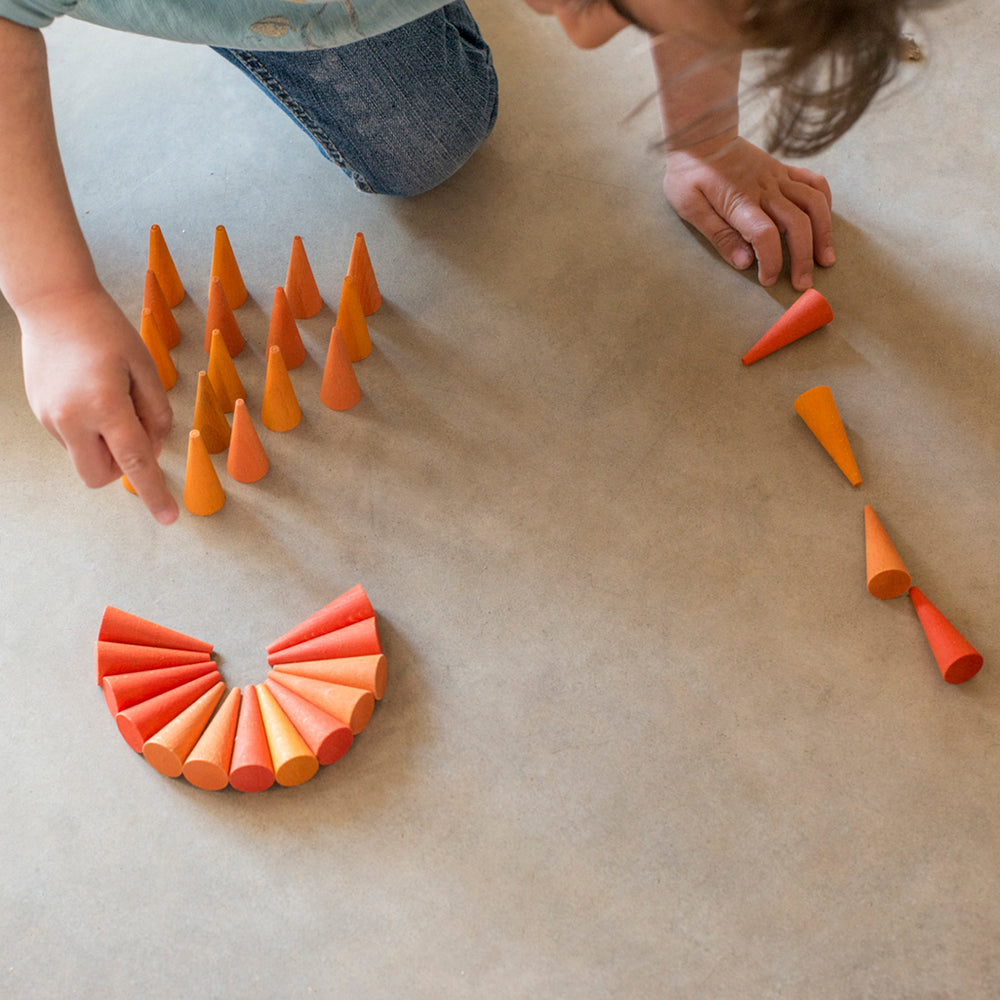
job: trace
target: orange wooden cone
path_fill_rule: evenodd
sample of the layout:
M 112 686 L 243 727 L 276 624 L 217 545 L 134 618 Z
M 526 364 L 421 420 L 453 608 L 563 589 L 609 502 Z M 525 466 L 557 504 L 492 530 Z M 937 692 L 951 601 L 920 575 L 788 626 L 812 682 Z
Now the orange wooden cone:
M 275 345 L 279 346 L 288 369 L 295 369 L 305 361 L 306 353 L 299 331 L 292 314 L 284 288 L 278 285 L 275 289 L 266 350 Z
M 134 495 L 137 495 L 137 491 L 131 483 L 127 476 L 123 475 L 120 480 L 123 488 Z
M 829 323 L 833 318 L 832 308 L 824 296 L 815 289 L 810 289 L 805 292 L 742 358 L 743 365 L 749 365 Z
M 911 577 L 871 505 L 866 505 L 864 509 L 865 522 L 867 587 L 872 595 L 881 599 L 890 599 L 898 597 L 907 592 L 911 583 Z
M 201 662 L 179 666 L 166 667 L 105 676 L 102 681 L 104 697 L 112 715 L 116 715 L 121 711 L 218 669 L 214 661 L 206 660 Z
M 935 607 L 917 587 L 910 587 L 909 594 L 943 678 L 949 683 L 956 684 L 967 681 L 978 673 L 983 664 L 983 658 L 948 619 Z
M 221 332 L 231 358 L 238 356 L 245 346 L 245 340 L 227 297 L 220 278 L 216 277 L 211 278 L 209 288 L 209 302 L 206 317 L 204 348 L 206 354 L 210 353 L 212 332 L 217 329 Z
M 229 782 L 234 789 L 243 792 L 259 792 L 268 788 L 275 782 L 275 774 L 271 759 L 255 686 L 249 685 L 244 688 L 230 765 Z
M 282 432 L 293 429 L 301 421 L 302 413 L 283 359 L 282 350 L 277 346 L 272 346 L 268 351 L 267 369 L 261 411 L 261 422 L 272 431 Z
M 198 515 L 207 516 L 221 509 L 225 502 L 225 494 L 206 447 L 199 431 L 193 429 L 189 434 L 189 439 L 184 492 L 184 504 L 189 511 Z
M 292 314 L 297 319 L 307 318 L 316 314 L 322 306 L 322 300 L 301 237 L 294 236 L 284 288 Z
M 353 278 L 348 274 L 343 281 L 336 322 L 343 336 L 351 362 L 357 362 L 367 357 L 372 348 L 367 322 Z
M 192 427 L 200 432 L 206 448 L 210 454 L 216 454 L 223 451 L 229 446 L 231 430 L 210 382 L 206 371 L 200 371 L 198 375 L 197 392 Z
M 146 741 L 142 748 L 143 755 L 153 768 L 169 777 L 179 777 L 182 772 L 183 764 L 204 730 L 216 706 L 225 692 L 225 684 L 220 680 L 213 687 Z
M 236 400 L 246 398 L 245 390 L 228 350 L 225 340 L 220 330 L 215 329 L 211 333 L 209 359 L 207 373 L 220 406 L 225 413 L 233 412 Z
M 168 304 L 155 272 L 151 269 L 147 269 L 146 273 L 143 300 L 143 308 L 149 308 L 157 324 L 165 345 L 168 350 L 175 348 L 179 345 L 181 338 L 180 328 Z
M 186 650 L 113 642 L 98 640 L 95 644 L 95 658 L 98 684 L 107 676 L 146 670 L 203 662 L 207 657 L 203 651 Z
M 155 364 L 163 388 L 169 391 L 177 382 L 177 371 L 154 318 L 151 310 L 147 308 L 141 311 L 140 335 Z
M 156 646 L 178 649 L 199 650 L 210 655 L 214 649 L 212 644 L 158 624 L 136 615 L 108 605 L 102 616 L 98 637 L 99 641 L 130 643 L 138 645 Z
M 345 343 L 339 327 L 334 326 L 332 330 L 321 384 L 320 399 L 331 410 L 342 411 L 352 408 L 361 398 L 361 389 Z
M 265 682 L 265 686 L 273 696 L 317 759 L 319 764 L 325 766 L 339 759 L 352 746 L 353 734 L 349 726 L 295 693 L 270 679 Z
M 262 478 L 269 470 L 269 461 L 252 422 L 243 400 L 239 398 L 236 402 L 227 462 L 227 470 L 232 478 L 243 483 L 253 483 Z
M 361 585 L 357 584 L 313 614 L 267 646 L 267 652 L 274 652 L 336 630 L 374 616 L 375 612 L 366 593 Z
M 316 774 L 319 766 L 317 757 L 310 749 L 266 686 L 260 684 L 256 686 L 263 723 L 277 783 L 283 786 L 294 786 L 306 782 Z
M 182 772 L 187 781 L 196 787 L 206 790 L 221 790 L 229 784 L 229 773 L 241 699 L 241 690 L 237 687 L 229 690 L 218 711 L 212 719 L 185 760 Z
M 370 315 L 377 311 L 381 304 L 381 295 L 363 234 L 359 232 L 355 234 L 348 270 L 348 273 L 354 280 L 365 315 Z
M 387 668 L 385 655 L 380 654 L 375 655 L 297 662 L 282 663 L 280 669 L 284 672 L 371 691 L 377 701 L 383 697 L 387 681 Z
M 368 723 L 373 712 L 375 700 L 371 692 L 291 674 L 278 670 L 271 670 L 267 678 L 276 682 L 332 715 L 350 728 L 353 734 L 359 733 Z
M 119 729 L 128 744 L 137 752 L 141 752 L 145 742 L 222 679 L 217 670 L 187 683 L 123 710 L 114 717 Z
M 824 385 L 815 387 L 805 392 L 796 399 L 794 405 L 796 411 L 854 487 L 859 486 L 862 481 L 849 441 L 830 388 Z
M 173 260 L 159 226 L 154 224 L 150 229 L 148 259 L 147 268 L 153 271 L 156 275 L 168 306 L 172 308 L 183 300 L 185 291 Z
M 372 617 L 306 641 L 276 651 L 268 654 L 268 662 L 272 665 L 290 662 L 372 655 L 383 653 L 377 629 L 376 619 Z
M 211 269 L 211 277 L 219 277 L 231 308 L 237 309 L 247 301 L 248 293 L 227 233 L 224 226 L 218 225 L 215 231 Z

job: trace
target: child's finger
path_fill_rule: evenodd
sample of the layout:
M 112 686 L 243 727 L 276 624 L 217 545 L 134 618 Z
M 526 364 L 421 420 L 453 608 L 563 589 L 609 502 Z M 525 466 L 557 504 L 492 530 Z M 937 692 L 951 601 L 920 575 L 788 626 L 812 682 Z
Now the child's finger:
M 173 415 L 171 406 L 154 367 L 151 363 L 133 372 L 131 392 L 135 413 L 146 432 L 153 447 L 154 454 L 158 454 L 172 425 Z
M 104 441 L 120 472 L 126 476 L 143 502 L 157 521 L 163 524 L 169 524 L 176 520 L 179 512 L 177 504 L 167 487 L 163 474 L 156 460 L 154 446 L 144 427 L 134 413 L 103 430 Z
M 754 259 L 754 252 L 749 242 L 721 216 L 707 199 L 702 196 L 692 202 L 677 209 L 681 218 L 700 232 L 704 237 L 710 241 L 717 251 L 730 265 L 739 270 L 744 270 L 752 264 Z

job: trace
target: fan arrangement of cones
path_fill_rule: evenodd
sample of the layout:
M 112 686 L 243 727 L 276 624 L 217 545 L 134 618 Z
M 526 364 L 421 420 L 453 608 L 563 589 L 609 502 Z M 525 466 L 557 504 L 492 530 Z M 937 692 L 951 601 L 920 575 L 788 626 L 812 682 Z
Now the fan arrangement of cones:
M 373 608 L 362 586 L 356 585 L 266 647 L 270 671 L 263 683 L 228 690 L 212 657 L 213 645 L 116 608 L 106 607 L 95 646 L 97 680 L 123 739 L 161 774 L 184 778 L 199 789 L 220 790 L 228 786 L 243 792 L 262 791 L 273 785 L 294 786 L 313 778 L 320 766 L 336 762 L 351 746 L 355 735 L 365 728 L 386 688 L 387 669 Z

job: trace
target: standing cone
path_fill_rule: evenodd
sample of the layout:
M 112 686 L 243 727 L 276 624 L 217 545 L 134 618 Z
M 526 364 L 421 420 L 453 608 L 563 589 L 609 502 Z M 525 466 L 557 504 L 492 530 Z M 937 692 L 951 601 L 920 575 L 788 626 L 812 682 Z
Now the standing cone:
M 352 362 L 357 362 L 367 357 L 372 348 L 371 340 L 365 315 L 354 280 L 351 276 L 347 274 L 343 281 L 335 326 L 339 327 L 347 347 L 348 353 Z
M 229 446 L 231 430 L 210 382 L 206 371 L 199 371 L 196 399 L 192 428 L 199 431 L 209 453 L 216 454 L 223 451 Z
M 890 599 L 898 597 L 907 592 L 911 583 L 911 577 L 871 505 L 866 505 L 864 509 L 865 522 L 867 586 L 870 593 L 879 599 Z
M 211 269 L 211 277 L 219 277 L 229 303 L 233 309 L 239 308 L 247 301 L 248 293 L 241 273 L 224 226 L 218 225 L 215 231 Z
M 103 691 L 108 708 L 113 716 L 127 708 L 212 672 L 217 669 L 214 661 L 206 660 L 195 664 L 166 667 L 105 676 L 102 682 Z
M 371 692 L 291 674 L 278 670 L 271 670 L 267 679 L 276 682 L 332 715 L 350 728 L 354 735 L 365 728 L 373 713 L 375 700 Z
M 209 302 L 206 317 L 204 348 L 206 354 L 210 354 L 212 332 L 217 329 L 221 332 L 231 358 L 237 357 L 242 351 L 245 345 L 245 340 L 227 297 L 220 278 L 216 276 L 211 278 L 209 289 Z
M 320 765 L 327 765 L 339 759 L 351 746 L 354 737 L 350 727 L 305 699 L 272 680 L 266 680 L 265 686 L 273 696 L 317 759 Z
M 233 747 L 228 781 L 234 789 L 243 792 L 258 792 L 267 789 L 274 783 L 275 777 L 257 695 L 257 690 L 252 684 L 244 687 Z
M 306 782 L 316 774 L 319 766 L 318 760 L 279 705 L 270 690 L 260 683 L 256 688 L 266 736 L 277 783 L 283 786 L 294 786 Z
M 225 684 L 220 680 L 208 691 L 151 737 L 143 744 L 142 752 L 147 761 L 158 771 L 168 777 L 177 777 L 181 775 L 184 762 L 208 723 L 209 719 L 225 690 Z
M 148 308 L 152 313 L 167 349 L 171 350 L 179 345 L 181 338 L 180 328 L 168 304 L 155 272 L 151 269 L 147 269 L 146 273 L 143 298 L 143 309 Z
M 824 385 L 809 389 L 795 400 L 794 408 L 854 487 L 859 486 L 862 481 L 849 441 L 830 388 Z
M 238 687 L 230 689 L 218 711 L 199 738 L 184 763 L 182 772 L 187 781 L 196 787 L 206 790 L 220 790 L 229 784 L 229 772 L 241 698 L 241 691 Z
M 141 617 L 108 605 L 104 611 L 99 629 L 98 641 L 130 643 L 138 645 L 157 646 L 178 649 L 197 650 L 211 655 L 213 648 L 212 644 L 158 624 Z
M 334 326 L 332 330 L 321 384 L 320 397 L 324 405 L 333 410 L 344 411 L 356 405 L 361 399 L 361 389 L 345 343 L 339 327 Z
M 210 347 L 207 373 L 223 413 L 232 413 L 237 399 L 245 399 L 246 395 L 244 387 L 230 355 L 224 338 L 220 330 L 214 329 L 210 336 Z
M 248 413 L 244 400 L 238 398 L 236 402 L 227 462 L 227 469 L 231 477 L 241 483 L 252 483 L 261 479 L 269 471 L 269 461 Z
M 144 308 L 141 313 L 140 336 L 155 364 L 159 378 L 164 389 L 168 391 L 177 383 L 177 370 L 172 360 L 152 312 L 150 308 Z
M 383 697 L 387 682 L 387 665 L 385 656 L 380 653 L 375 655 L 282 663 L 281 668 L 283 672 L 370 691 L 378 701 Z
M 304 362 L 307 355 L 284 289 L 278 285 L 275 289 L 266 350 L 275 345 L 279 346 L 288 369 L 295 369 Z
M 747 366 L 829 323 L 833 318 L 832 308 L 823 295 L 815 289 L 810 289 L 805 292 L 742 358 L 743 364 Z
M 216 670 L 178 687 L 128 708 L 117 714 L 116 723 L 127 743 L 137 752 L 141 752 L 145 742 L 190 705 L 221 681 L 221 676 Z
M 272 665 L 290 662 L 382 654 L 382 650 L 375 617 L 371 617 L 336 630 L 276 651 L 268 654 L 268 662 Z
M 381 295 L 363 234 L 359 232 L 355 234 L 348 270 L 348 274 L 354 279 L 365 316 L 370 315 L 377 311 L 381 304 Z
M 352 587 L 267 646 L 267 652 L 271 653 L 325 634 L 374 616 L 375 612 L 366 593 L 360 583 Z
M 147 268 L 153 270 L 157 277 L 167 303 L 170 308 L 177 306 L 185 297 L 185 290 L 159 226 L 154 224 L 150 229 Z
M 967 681 L 977 674 L 983 664 L 983 658 L 955 627 L 926 597 L 917 587 L 910 587 L 909 594 L 943 678 L 949 683 L 958 684 Z
M 184 503 L 186 508 L 194 514 L 206 516 L 216 512 L 225 504 L 225 494 L 199 430 L 192 430 L 189 435 L 189 439 L 184 492 Z
M 294 236 L 284 288 L 292 314 L 297 319 L 309 318 L 317 313 L 322 306 L 322 298 L 319 292 L 314 275 L 307 257 L 303 242 L 300 236 Z
M 290 430 L 298 425 L 302 417 L 302 413 L 285 365 L 281 349 L 276 345 L 269 348 L 265 383 L 261 411 L 261 422 L 272 431 L 282 432 Z

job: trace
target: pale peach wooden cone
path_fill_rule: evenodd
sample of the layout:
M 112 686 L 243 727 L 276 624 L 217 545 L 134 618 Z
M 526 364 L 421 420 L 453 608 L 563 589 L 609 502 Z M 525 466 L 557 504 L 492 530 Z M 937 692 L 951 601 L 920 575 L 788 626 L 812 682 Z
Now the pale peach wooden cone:
M 261 411 L 261 422 L 269 429 L 278 432 L 288 431 L 297 426 L 303 416 L 279 346 L 272 346 L 268 352 L 267 367 Z
M 387 682 L 387 662 L 385 656 L 381 654 L 374 655 L 282 663 L 280 669 L 284 672 L 370 691 L 377 700 L 383 697 Z
M 355 234 L 348 270 L 348 273 L 355 281 L 362 307 L 366 315 L 370 315 L 377 311 L 381 304 L 381 295 L 363 234 L 359 232 Z
M 283 672 L 282 670 L 271 670 L 268 675 L 268 679 L 275 681 L 321 708 L 348 726 L 355 735 L 367 725 L 373 712 L 375 700 L 373 695 L 370 691 L 327 682 Z
M 322 299 L 310 264 L 301 237 L 294 236 L 284 287 L 293 316 L 297 319 L 308 318 L 317 314 L 322 306 Z
M 306 782 L 316 774 L 319 766 L 318 760 L 275 699 L 271 691 L 264 684 L 257 684 L 257 692 L 263 723 L 277 783 L 283 786 L 294 786 Z
M 196 400 L 192 424 L 193 429 L 200 431 L 206 447 L 210 454 L 216 454 L 223 451 L 229 446 L 231 430 L 210 382 L 206 371 L 199 371 L 198 378 Z
M 220 406 L 225 413 L 233 412 L 236 399 L 246 399 L 246 393 L 221 331 L 216 329 L 211 332 L 209 359 L 207 372 Z
M 864 511 L 865 523 L 867 588 L 872 595 L 881 599 L 892 599 L 908 592 L 912 578 L 871 505 L 865 505 Z
M 218 225 L 215 231 L 211 269 L 211 277 L 218 276 L 222 283 L 228 302 L 233 309 L 239 308 L 247 301 L 248 293 L 227 233 L 224 226 Z
M 227 458 L 227 469 L 231 477 L 239 482 L 249 484 L 259 480 L 269 471 L 269 460 L 247 410 L 244 400 L 238 398 L 235 408 L 229 450 Z
M 155 272 L 151 269 L 147 269 L 145 280 L 142 308 L 150 308 L 166 347 L 170 350 L 178 346 L 181 339 L 181 334 L 179 326 L 167 302 Z
M 214 687 L 204 694 L 145 742 L 142 749 L 144 757 L 157 771 L 169 777 L 180 777 L 187 756 L 204 730 L 214 710 L 225 690 L 225 682 L 219 681 Z
M 229 772 L 241 698 L 241 689 L 236 687 L 229 690 L 218 711 L 209 723 L 185 761 L 182 772 L 187 781 L 196 787 L 206 790 L 221 790 L 229 784 Z
M 367 323 L 354 280 L 351 276 L 347 274 L 343 281 L 335 325 L 340 329 L 347 347 L 349 356 L 352 362 L 363 360 L 371 352 L 372 346 Z
M 332 330 L 321 384 L 320 397 L 324 405 L 335 411 L 344 411 L 351 408 L 360 401 L 362 393 L 350 356 L 339 327 L 334 326 Z
M 184 505 L 192 513 L 205 516 L 215 513 L 225 504 L 225 494 L 206 447 L 199 431 L 193 429 L 189 434 L 189 442 L 184 491 Z
M 275 289 L 266 350 L 275 345 L 279 346 L 288 369 L 294 369 L 303 363 L 307 355 L 297 326 L 288 302 L 287 296 L 283 287 L 279 286 Z
M 162 385 L 164 389 L 169 391 L 177 382 L 177 371 L 150 308 L 144 308 L 141 313 L 140 334 L 141 338 L 152 358 Z
M 160 228 L 157 224 L 150 227 L 148 259 L 147 268 L 153 270 L 156 275 L 168 306 L 173 308 L 183 300 L 185 291 L 177 270 Z
M 206 317 L 204 348 L 206 354 L 210 354 L 212 332 L 217 329 L 221 332 L 231 358 L 237 357 L 242 351 L 245 345 L 245 341 L 220 279 L 216 276 L 211 278 L 209 286 L 209 302 Z

